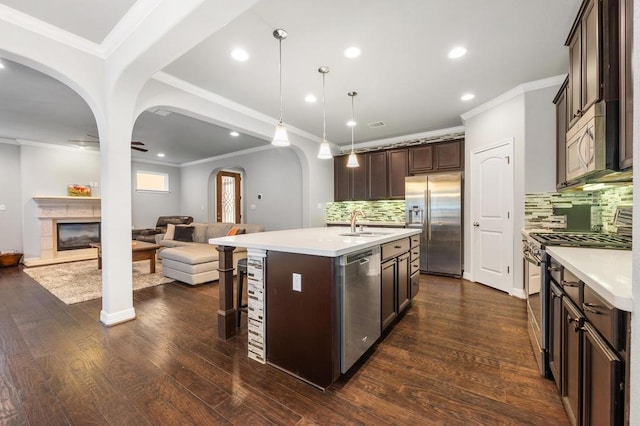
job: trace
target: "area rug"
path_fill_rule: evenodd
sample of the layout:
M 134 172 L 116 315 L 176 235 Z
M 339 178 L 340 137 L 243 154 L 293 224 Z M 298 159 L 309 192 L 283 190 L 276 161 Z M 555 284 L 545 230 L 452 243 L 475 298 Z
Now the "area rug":
M 30 276 L 51 293 L 68 305 L 102 297 L 102 271 L 98 269 L 97 260 L 89 260 L 45 266 L 26 268 L 22 270 Z M 162 267 L 160 263 L 156 262 L 156 273 L 151 274 L 148 260 L 133 262 L 132 276 L 133 280 L 133 289 L 136 290 L 172 282 L 172 279 L 164 277 L 162 273 Z

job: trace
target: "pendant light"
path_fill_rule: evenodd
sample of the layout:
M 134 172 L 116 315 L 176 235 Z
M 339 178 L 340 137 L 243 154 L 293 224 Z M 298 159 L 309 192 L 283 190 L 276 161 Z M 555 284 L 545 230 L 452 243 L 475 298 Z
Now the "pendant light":
M 347 94 L 351 97 L 351 152 L 348 158 L 347 167 L 351 168 L 356 167 L 360 167 L 358 162 L 357 157 L 354 151 L 354 128 L 356 124 L 354 118 L 354 98 L 358 93 L 354 91 Z
M 325 98 L 325 80 L 326 74 L 330 71 L 329 67 L 321 66 L 317 71 L 322 74 L 322 98 L 323 120 L 323 139 L 318 152 L 317 158 L 322 159 L 331 159 L 332 156 L 329 144 L 326 138 L 326 121 Z
M 276 146 L 288 146 L 289 142 L 286 128 L 283 123 L 283 105 L 282 82 L 282 40 L 286 38 L 288 34 L 284 29 L 275 29 L 273 35 L 279 42 L 279 75 L 280 109 L 280 113 L 279 122 L 276 126 L 273 141 L 272 139 L 272 144 Z

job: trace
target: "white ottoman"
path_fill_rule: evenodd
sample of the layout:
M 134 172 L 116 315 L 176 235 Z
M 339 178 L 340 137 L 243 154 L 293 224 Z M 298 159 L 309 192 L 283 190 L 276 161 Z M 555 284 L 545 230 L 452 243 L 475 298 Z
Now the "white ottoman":
M 219 254 L 214 245 L 197 244 L 197 246 L 193 245 L 176 247 L 163 249 L 160 254 L 164 276 L 192 285 L 218 280 L 219 276 L 218 268 L 219 262 Z

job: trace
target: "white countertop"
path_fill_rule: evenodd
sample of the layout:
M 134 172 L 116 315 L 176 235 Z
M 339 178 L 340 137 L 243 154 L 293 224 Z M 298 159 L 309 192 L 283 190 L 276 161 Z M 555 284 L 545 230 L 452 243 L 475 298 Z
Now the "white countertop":
M 345 236 L 340 234 L 350 233 L 350 227 L 337 227 L 309 228 L 253 233 L 209 239 L 210 244 L 260 249 L 292 253 L 305 254 L 329 257 L 337 257 L 363 249 L 419 234 L 422 230 L 414 228 L 377 228 L 369 227 L 365 228 L 364 232 L 376 232 L 382 234 L 374 236 Z
M 632 311 L 632 250 L 601 249 L 551 246 L 544 250 L 559 262 L 611 304 L 620 309 L 630 312 Z

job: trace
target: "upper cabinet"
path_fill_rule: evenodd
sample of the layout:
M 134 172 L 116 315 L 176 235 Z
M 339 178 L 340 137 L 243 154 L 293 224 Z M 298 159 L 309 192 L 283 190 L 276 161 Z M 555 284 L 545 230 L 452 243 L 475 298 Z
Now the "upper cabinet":
M 554 100 L 554 104 L 556 105 L 556 154 L 557 158 L 556 167 L 556 184 L 558 189 L 564 188 L 566 184 L 566 133 L 568 129 L 569 121 L 568 92 L 568 87 L 569 79 L 567 76 Z
M 348 155 L 334 157 L 334 201 L 365 201 L 396 199 L 401 200 L 405 198 L 405 177 L 415 174 L 451 170 L 463 170 L 463 139 L 451 141 L 441 142 L 411 147 L 376 151 L 358 154 L 358 158 L 360 166 L 355 168 L 346 168 Z
M 632 45 L 633 33 L 633 0 L 620 0 L 620 76 L 619 80 L 620 86 L 620 111 L 619 115 L 620 119 L 620 169 L 626 169 L 632 166 L 633 148 L 632 132 L 633 124 L 633 88 L 631 68 Z
M 566 44 L 569 48 L 569 54 L 570 64 L 568 90 L 569 127 L 573 126 L 582 115 L 595 103 L 601 100 L 617 100 L 619 96 L 618 91 L 618 65 L 619 61 L 618 46 L 618 0 L 585 0 L 571 30 Z
M 417 174 L 448 170 L 462 170 L 463 166 L 463 154 L 464 150 L 463 145 L 464 139 L 459 140 L 436 143 L 409 148 L 409 170 L 410 174 Z

